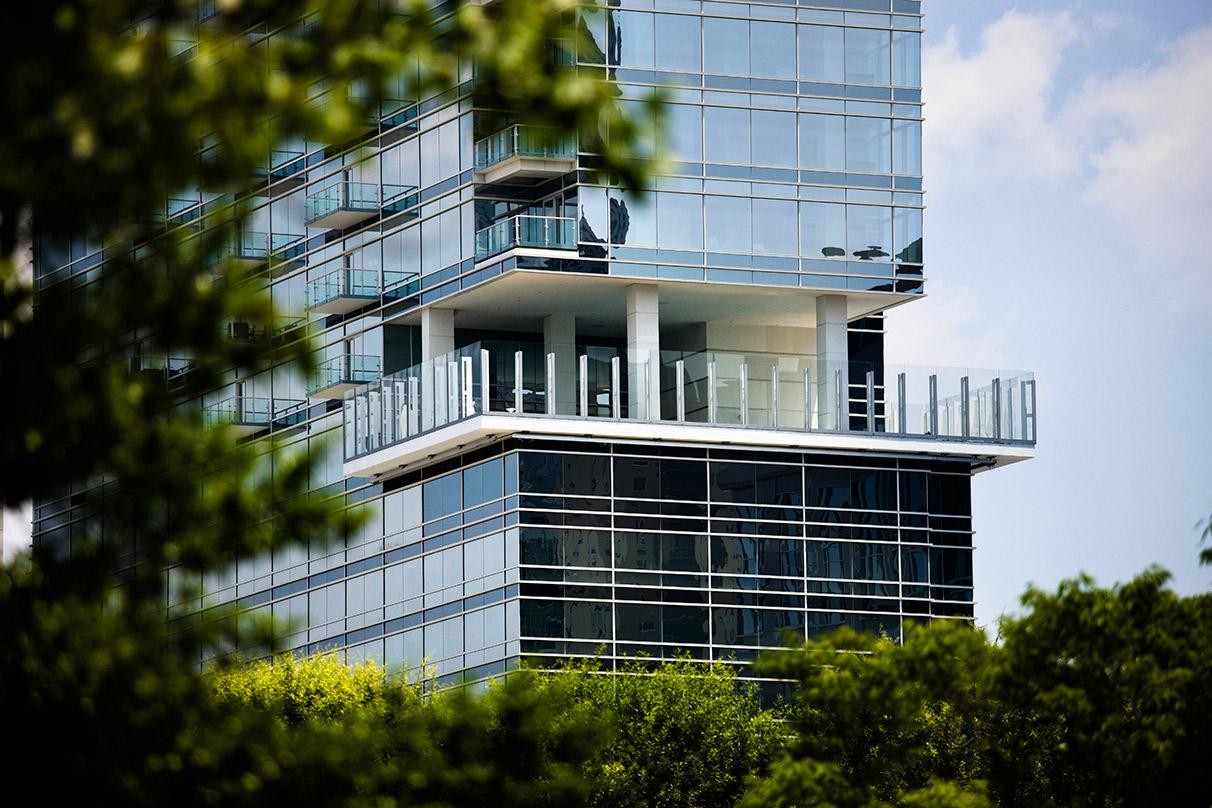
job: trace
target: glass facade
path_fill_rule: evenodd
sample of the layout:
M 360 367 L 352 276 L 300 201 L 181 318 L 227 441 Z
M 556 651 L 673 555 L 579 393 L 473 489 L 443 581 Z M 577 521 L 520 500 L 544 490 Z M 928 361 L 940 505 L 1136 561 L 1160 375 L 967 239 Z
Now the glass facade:
M 575 56 L 578 71 L 614 82 L 626 107 L 662 88 L 669 102 L 659 145 L 672 160 L 649 189 L 628 191 L 597 177 L 591 137 L 555 138 L 474 103 L 472 65 L 462 85 L 428 99 L 381 99 L 362 141 L 344 150 L 305 141 L 280 144 L 248 191 L 253 208 L 232 254 L 265 265 L 264 279 L 281 320 L 267 330 L 230 323 L 232 339 L 314 339 L 318 372 L 309 379 L 281 367 L 239 376 L 194 402 L 211 423 L 231 423 L 262 449 L 265 474 L 290 453 L 307 452 L 316 460 L 312 488 L 366 514 L 366 523 L 339 548 L 290 543 L 207 576 L 202 601 L 179 602 L 180 575 L 173 571 L 166 594 L 170 615 L 234 602 L 283 620 L 283 646 L 301 651 L 344 648 L 350 661 L 371 657 L 402 673 L 430 663 L 442 682 L 479 680 L 530 656 L 672 654 L 745 662 L 786 635 L 811 636 L 845 624 L 899 638 L 908 620 L 972 617 L 970 475 L 985 459 L 863 447 L 881 432 L 1035 443 L 1033 380 L 1029 425 L 1021 377 L 1003 375 L 943 389 L 907 390 L 883 364 L 883 309 L 923 293 L 920 47 L 920 3 L 915 0 L 817 0 L 800 4 L 627 0 L 579 11 L 590 45 Z M 473 345 L 494 351 L 481 393 L 495 411 L 669 420 L 676 409 L 670 367 L 687 367 L 684 422 L 823 426 L 815 400 L 833 400 L 833 430 L 861 432 L 856 443 L 809 451 L 598 437 L 572 442 L 508 439 L 377 478 L 346 473 L 364 438 L 346 420 L 358 401 L 446 355 L 471 358 Z M 625 399 L 642 386 L 631 314 L 595 319 L 623 283 L 647 283 L 685 295 L 676 334 L 671 316 L 654 333 L 672 343 L 706 320 L 728 321 L 717 301 L 793 300 L 764 348 L 729 335 L 649 348 L 659 365 L 648 407 Z M 565 353 L 545 317 L 570 311 L 513 311 L 538 297 L 533 285 L 514 302 L 477 298 L 497 283 L 535 277 L 605 284 L 566 296 L 580 303 Z M 84 235 L 67 243 L 37 240 L 37 285 L 86 287 L 104 275 L 106 255 Z M 71 504 L 92 482 L 37 503 L 35 539 L 69 552 L 74 541 L 107 536 L 105 522 L 83 523 Z M 203 223 L 235 196 L 195 187 L 183 190 L 158 214 L 168 228 Z M 822 349 L 813 315 L 820 295 L 843 297 L 840 358 Z M 151 356 L 137 343 L 129 346 L 132 370 L 188 374 L 190 357 Z M 440 351 L 426 347 L 424 314 L 445 306 L 460 311 Z M 449 400 L 420 380 L 415 394 L 432 402 L 429 427 L 439 426 Z M 593 393 L 578 405 L 576 361 L 584 355 Z M 124 544 L 122 564 L 138 563 L 139 547 Z

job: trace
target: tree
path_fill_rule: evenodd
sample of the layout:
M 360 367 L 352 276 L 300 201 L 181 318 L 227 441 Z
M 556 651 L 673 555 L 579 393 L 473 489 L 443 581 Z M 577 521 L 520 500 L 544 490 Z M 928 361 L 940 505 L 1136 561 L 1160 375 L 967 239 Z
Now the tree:
M 746 779 L 761 772 L 784 742 L 784 733 L 775 710 L 762 710 L 754 687 L 736 679 L 733 667 L 722 663 L 708 665 L 688 659 L 654 664 L 637 661 L 623 664 L 611 674 L 600 673 L 592 663 L 568 668 L 549 680 L 568 692 L 577 704 L 587 706 L 592 714 L 607 716 L 614 728 L 613 739 L 586 764 L 585 773 L 591 784 L 590 805 L 624 808 L 628 806 L 733 806 L 744 791 Z
M 636 150 L 645 139 L 646 123 L 623 115 L 607 83 L 566 70 L 552 56 L 551 40 L 578 42 L 570 0 L 514 0 L 490 11 L 470 3 L 440 20 L 423 1 L 319 0 L 55 0 L 37 5 L 0 7 L 0 282 L 1 496 L 6 505 L 67 491 L 87 517 L 69 538 L 0 571 L 0 685 L 6 717 L 23 735 L 6 760 L 52 802 L 72 796 L 83 781 L 99 802 L 134 804 L 239 802 L 281 797 L 318 800 L 383 791 L 316 728 L 285 741 L 281 724 L 258 710 L 220 711 L 197 672 L 200 645 L 219 650 L 264 635 L 229 619 L 165 621 L 166 566 L 199 573 L 242 553 L 256 554 L 279 542 L 333 540 L 347 529 L 342 500 L 325 501 L 309 493 L 310 459 L 284 456 L 264 475 L 255 444 L 239 444 L 223 429 L 204 430 L 198 412 L 177 406 L 228 379 L 233 368 L 309 371 L 310 342 L 244 344 L 221 337 L 223 323 L 272 321 L 264 278 L 215 259 L 236 235 L 245 212 L 238 191 L 280 141 L 297 136 L 344 144 L 360 132 L 369 106 L 385 96 L 415 98 L 454 84 L 463 63 L 477 63 L 476 91 L 483 103 L 514 110 L 522 122 L 611 134 L 602 151 L 602 169 L 635 180 L 645 170 Z M 24 267 L 35 231 L 41 244 L 82 237 L 103 248 L 105 262 L 62 283 L 36 285 Z M 225 189 L 232 204 L 205 211 L 203 234 L 164 226 L 164 198 L 183 186 Z M 127 351 L 136 344 L 149 353 L 190 356 L 191 368 L 174 386 L 129 370 Z M 526 731 L 525 694 L 505 705 L 453 705 L 450 726 L 469 726 L 487 713 Z M 141 561 L 114 586 L 113 560 L 124 553 Z M 199 8 L 211 15 L 199 28 Z
M 904 645 L 842 631 L 759 661 L 760 671 L 797 680 L 796 741 L 747 796 L 747 805 L 873 805 L 1121 806 L 1148 804 L 1206 806 L 1212 794 L 1200 766 L 1212 739 L 1212 647 L 1212 596 L 1179 597 L 1166 587 L 1167 573 L 1152 569 L 1127 584 L 1101 589 L 1086 577 L 1063 582 L 1053 594 L 1032 588 L 1022 597 L 1027 614 L 1001 621 L 1001 644 L 992 644 L 979 630 L 941 620 L 910 632 Z

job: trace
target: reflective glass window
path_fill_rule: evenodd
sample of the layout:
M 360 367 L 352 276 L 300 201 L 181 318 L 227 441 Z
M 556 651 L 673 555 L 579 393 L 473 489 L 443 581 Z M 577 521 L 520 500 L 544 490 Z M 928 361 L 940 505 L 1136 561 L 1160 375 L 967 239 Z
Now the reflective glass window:
M 861 172 L 890 173 L 891 169 L 891 121 L 887 119 L 852 117 L 846 117 L 846 170 Z
M 705 158 L 707 162 L 722 163 L 745 164 L 750 163 L 750 111 L 746 109 L 708 107 L 704 109 L 706 141 Z
M 634 68 L 651 69 L 654 65 L 654 42 L 653 15 L 649 13 L 629 11 L 611 11 L 612 18 L 610 52 L 611 64 Z
M 800 145 L 799 164 L 801 168 L 807 168 L 839 171 L 845 169 L 845 117 L 838 115 L 810 114 L 799 114 L 799 141 Z
M 657 244 L 656 209 L 656 194 L 630 192 L 612 189 L 610 193 L 610 243 L 643 246 L 651 246 Z
M 701 72 L 701 39 L 700 18 L 691 16 L 664 14 L 655 14 L 656 49 L 656 68 L 666 70 L 696 73 Z
M 797 203 L 790 200 L 753 199 L 752 231 L 753 253 L 793 256 L 797 254 Z
M 707 250 L 719 252 L 746 253 L 751 252 L 752 244 L 751 215 L 751 202 L 750 198 L 706 196 Z
M 755 165 L 783 166 L 794 167 L 797 161 L 796 154 L 796 113 L 753 110 L 752 115 L 752 160 Z
M 809 202 L 800 202 L 800 254 L 809 257 L 843 258 L 846 254 L 846 215 L 845 206 L 840 204 Z
M 847 83 L 880 84 L 886 85 L 890 83 L 890 31 L 855 28 L 846 28 L 845 33 L 845 79 Z
M 799 54 L 799 76 L 802 80 L 825 82 L 841 82 L 844 77 L 844 58 L 843 29 L 839 27 L 808 25 L 799 25 L 798 30 Z
M 794 79 L 796 74 L 796 25 L 788 23 L 766 22 L 752 21 L 750 28 L 751 75 L 757 77 Z
M 695 195 L 662 192 L 657 194 L 657 216 L 658 242 L 660 246 L 673 249 L 698 250 L 703 249 L 703 208 L 701 196 Z
M 897 261 L 912 263 L 923 263 L 922 211 L 918 209 L 896 208 L 894 215 L 894 256 Z
M 750 67 L 749 44 L 749 21 L 712 18 L 704 18 L 703 25 L 704 49 L 704 72 L 713 74 L 748 75 Z
M 920 51 L 921 34 L 916 32 L 894 31 L 892 35 L 892 83 L 897 86 L 910 87 L 917 87 L 921 86 L 920 65 L 921 58 Z
M 921 154 L 921 121 L 893 120 L 893 174 L 922 175 Z
M 847 205 L 847 243 L 849 255 L 860 260 L 877 261 L 887 261 L 891 260 L 892 240 L 892 209 L 887 207 L 862 205 Z
M 702 108 L 698 106 L 679 104 L 670 104 L 665 107 L 666 117 L 663 132 L 667 139 L 665 145 L 673 154 L 674 159 L 692 162 L 703 160 L 703 141 Z

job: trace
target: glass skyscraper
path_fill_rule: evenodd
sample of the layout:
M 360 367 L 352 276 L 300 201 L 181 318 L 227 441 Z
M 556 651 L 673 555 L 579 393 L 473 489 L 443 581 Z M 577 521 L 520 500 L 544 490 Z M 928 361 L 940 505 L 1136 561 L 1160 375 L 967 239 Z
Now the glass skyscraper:
M 579 20 L 592 46 L 576 54 L 577 69 L 616 83 L 625 105 L 664 87 L 669 106 L 661 145 L 675 159 L 647 192 L 624 190 L 601 179 L 587 144 L 528 128 L 473 102 L 472 81 L 419 103 L 382 99 L 362 142 L 342 151 L 311 142 L 284 143 L 251 189 L 255 207 L 230 255 L 269 268 L 264 277 L 283 320 L 271 327 L 229 323 L 231 339 L 314 337 L 323 348 L 311 379 L 271 371 L 232 381 L 196 402 L 209 423 L 224 422 L 279 453 L 306 449 L 318 458 L 314 490 L 339 495 L 368 518 L 340 547 L 291 544 L 210 575 L 201 601 L 177 602 L 170 570 L 170 614 L 233 602 L 283 618 L 285 647 L 303 652 L 334 649 L 414 675 L 429 664 L 441 684 L 479 681 L 529 659 L 676 655 L 744 662 L 791 634 L 810 637 L 843 625 L 900 636 L 907 621 L 973 617 L 971 474 L 1032 457 L 1036 436 L 1035 381 L 1025 372 L 886 365 L 883 312 L 925 294 L 919 0 L 818 0 L 742 3 L 705 0 L 613 0 L 609 8 L 585 7 Z M 83 242 L 37 244 L 39 284 L 67 283 L 98 266 L 102 254 Z M 36 541 L 70 541 L 77 525 L 68 494 L 36 506 Z M 165 221 L 185 225 L 224 197 L 196 189 L 166 203 Z M 134 354 L 131 368 L 173 376 L 189 370 L 189 358 Z

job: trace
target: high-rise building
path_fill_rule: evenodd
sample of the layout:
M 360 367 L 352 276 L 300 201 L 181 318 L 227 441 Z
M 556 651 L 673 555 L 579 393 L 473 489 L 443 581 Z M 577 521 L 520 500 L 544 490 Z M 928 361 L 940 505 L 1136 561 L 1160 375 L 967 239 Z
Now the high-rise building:
M 1036 437 L 1035 382 L 1027 372 L 887 366 L 883 312 L 924 296 L 920 3 L 916 0 L 801 0 L 801 4 L 699 0 L 624 0 L 580 15 L 595 46 L 576 56 L 580 68 L 617 83 L 623 100 L 669 88 L 665 145 L 676 159 L 646 193 L 623 190 L 595 177 L 592 153 L 473 104 L 469 84 L 415 104 L 385 101 L 362 142 L 340 153 L 306 141 L 282 146 L 254 190 L 257 205 L 232 255 L 274 267 L 268 276 L 283 338 L 304 325 L 324 347 L 317 374 L 308 381 L 270 372 L 237 380 L 198 401 L 207 419 L 320 454 L 315 489 L 340 492 L 369 518 L 341 547 L 285 546 L 207 577 L 204 603 L 170 604 L 174 610 L 234 601 L 295 622 L 285 646 L 299 650 L 344 649 L 351 661 L 372 657 L 397 671 L 414 671 L 426 660 L 443 683 L 483 680 L 526 658 L 672 656 L 748 661 L 762 648 L 847 625 L 899 637 L 908 621 L 973 617 L 971 475 L 1032 456 Z M 98 260 L 83 244 L 39 244 L 37 268 L 42 283 L 62 282 Z M 70 536 L 70 498 L 38 503 L 37 531 L 42 542 Z M 202 191 L 168 203 L 169 222 L 195 218 L 215 197 Z M 189 370 L 187 359 L 132 356 L 132 366 L 171 375 Z M 258 326 L 231 323 L 232 339 L 261 339 Z

